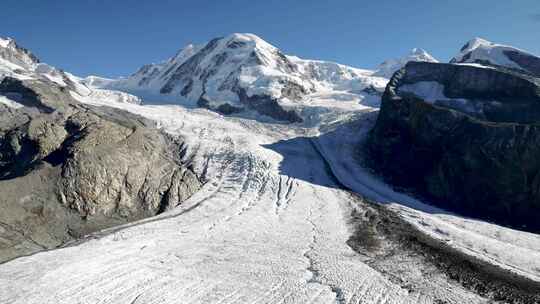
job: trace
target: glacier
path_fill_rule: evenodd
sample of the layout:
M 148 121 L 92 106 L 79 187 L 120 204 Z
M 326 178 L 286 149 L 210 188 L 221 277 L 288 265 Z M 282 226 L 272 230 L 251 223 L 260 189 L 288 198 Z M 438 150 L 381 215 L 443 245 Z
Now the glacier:
M 0 303 L 14 303 L 272 303 L 491 303 L 490 297 L 453 279 L 419 250 L 410 249 L 392 237 L 393 233 L 374 232 L 379 246 L 371 251 L 363 251 L 350 244 L 352 239 L 369 237 L 370 229 L 358 229 L 358 218 L 372 213 L 391 214 L 393 230 L 411 229 L 416 237 L 449 254 L 459 256 L 461 261 L 480 265 L 494 275 L 515 278 L 516 282 L 536 286 L 540 285 L 540 236 L 449 213 L 391 188 L 363 166 L 355 153 L 374 123 L 380 102 L 380 95 L 364 90 L 370 87 L 381 90 L 388 80 L 385 73 L 351 68 L 341 65 L 286 56 L 296 67 L 297 75 L 292 77 L 271 69 L 258 68 L 242 71 L 238 78 L 251 94 L 258 94 L 259 84 L 271 96 L 282 94 L 274 85 L 282 78 L 291 79 L 307 89 L 300 99 L 282 99 L 279 104 L 295 109 L 304 118 L 302 122 L 284 123 L 252 111 L 228 115 L 198 107 L 194 103 L 202 93 L 203 83 L 195 84 L 192 92 L 183 97 L 158 92 L 168 83 L 161 78 L 150 79 L 141 86 L 141 71 L 128 78 L 113 80 L 96 77 L 82 78 L 66 75 L 76 84 L 71 94 L 83 103 L 119 108 L 154 120 L 163 131 L 185 137 L 188 149 L 186 153 L 195 171 L 205 182 L 203 188 L 180 206 L 155 217 L 94 233 L 62 247 L 15 259 L 0 265 Z M 201 50 L 202 46 L 189 46 L 168 61 L 143 69 L 154 76 L 164 72 L 164 66 L 177 67 Z M 207 91 L 212 102 L 229 101 L 229 92 L 214 90 L 226 74 L 219 72 Z M 270 59 L 277 54 L 271 45 L 259 42 Z M 51 77 L 51 69 L 39 69 L 42 73 L 30 74 L 25 77 Z M 240 41 L 261 39 L 236 33 L 232 38 Z

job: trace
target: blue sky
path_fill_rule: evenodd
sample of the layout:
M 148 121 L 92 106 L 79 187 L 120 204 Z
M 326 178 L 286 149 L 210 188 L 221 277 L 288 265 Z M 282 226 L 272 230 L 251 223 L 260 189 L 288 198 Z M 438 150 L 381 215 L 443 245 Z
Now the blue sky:
M 336 0 L 332 1 L 276 0 L 257 1 L 231 0 L 158 1 L 56 0 L 3 0 L 0 11 L 0 36 L 12 37 L 35 53 L 45 62 L 82 76 L 93 74 L 112 77 L 130 74 L 143 64 L 164 60 L 188 43 L 203 43 L 212 38 L 226 35 L 233 32 L 249 32 L 257 34 L 286 53 L 310 59 L 328 60 L 363 68 L 373 68 L 385 59 L 399 57 L 415 47 L 422 47 L 440 60 L 447 61 L 469 39 L 479 36 L 495 42 L 510 44 L 540 55 L 540 0 L 414 1 L 388 1 Z

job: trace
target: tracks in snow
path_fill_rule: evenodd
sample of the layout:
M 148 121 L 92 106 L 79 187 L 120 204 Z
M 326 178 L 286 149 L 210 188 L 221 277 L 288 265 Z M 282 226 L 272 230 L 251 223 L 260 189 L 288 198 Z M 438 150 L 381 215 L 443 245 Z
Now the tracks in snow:
M 320 233 L 314 220 L 313 211 L 311 207 L 308 215 L 305 220 L 310 223 L 311 227 L 311 241 L 309 245 L 307 250 L 302 255 L 308 260 L 307 275 L 307 280 L 306 280 L 308 284 L 317 284 L 325 286 L 330 288 L 331 292 L 335 294 L 335 299 L 337 304 L 348 304 L 344 296 L 342 289 L 335 285 L 331 284 L 325 283 L 321 277 L 321 274 L 312 255 L 315 250 L 315 246 L 317 243 L 317 235 Z M 318 209 L 319 214 L 318 217 L 323 216 L 319 213 L 321 208 Z
M 106 304 L 118 303 L 129 304 L 131 299 L 135 304 L 180 302 L 185 303 L 376 303 L 430 303 L 417 294 L 411 294 L 367 265 L 346 243 L 351 234 L 350 227 L 346 222 L 355 201 L 340 185 L 315 145 L 307 139 L 291 141 L 293 146 L 280 153 L 266 149 L 263 145 L 304 135 L 301 130 L 234 118 L 225 118 L 203 111 L 189 111 L 185 109 L 120 105 L 136 113 L 160 121 L 166 131 L 184 136 L 198 152 L 190 154 L 194 166 L 207 180 L 205 187 L 182 206 L 155 218 L 136 223 L 71 247 L 13 261 L 0 267 L 0 302 L 12 304 L 36 304 L 45 302 L 63 304 L 92 302 Z M 279 170 L 281 162 L 292 159 L 298 176 L 286 176 Z M 115 233 L 122 233 L 122 238 L 116 238 Z
M 277 190 L 275 204 L 275 212 L 278 216 L 280 212 L 285 210 L 288 206 L 291 200 L 291 197 L 295 195 L 294 190 L 298 185 L 294 178 L 287 176 L 279 175 L 279 180 L 277 183 L 278 188 Z

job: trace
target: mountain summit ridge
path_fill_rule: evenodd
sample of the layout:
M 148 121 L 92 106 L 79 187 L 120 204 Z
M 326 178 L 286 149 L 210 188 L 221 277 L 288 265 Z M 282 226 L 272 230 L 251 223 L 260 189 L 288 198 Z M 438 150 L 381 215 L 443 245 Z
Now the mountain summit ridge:
M 286 106 L 304 99 L 308 95 L 315 92 L 333 90 L 360 91 L 368 87 L 376 87 L 381 90 L 386 84 L 386 79 L 372 76 L 372 71 L 358 69 L 331 62 L 308 60 L 286 55 L 276 47 L 253 34 L 245 33 L 234 33 L 227 36 L 213 39 L 203 46 L 190 45 L 178 51 L 176 55 L 158 64 L 145 65 L 127 78 L 112 80 L 95 77 L 89 77 L 84 80 L 90 86 L 105 87 L 159 98 L 175 99 L 205 107 L 225 113 L 229 113 L 252 110 L 279 120 L 287 120 L 300 121 L 297 117 L 282 114 L 291 110 Z
M 517 70 L 531 74 L 537 77 L 540 77 L 540 57 L 524 50 L 506 45 L 494 43 L 482 38 L 477 37 L 470 40 L 463 46 L 458 54 L 451 59 L 450 63 L 467 63 L 487 65 L 502 66 L 508 68 Z

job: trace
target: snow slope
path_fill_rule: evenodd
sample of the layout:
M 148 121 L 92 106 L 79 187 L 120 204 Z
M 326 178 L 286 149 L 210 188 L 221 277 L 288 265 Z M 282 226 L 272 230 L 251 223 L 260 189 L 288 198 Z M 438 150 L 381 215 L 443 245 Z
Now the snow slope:
M 359 105 L 348 110 L 338 108 L 342 101 L 331 95 L 314 95 L 311 103 L 330 106 L 326 116 L 314 127 L 259 122 L 255 120 L 220 115 L 203 109 L 192 109 L 171 105 L 138 105 L 97 98 L 79 97 L 85 102 L 122 108 L 155 120 L 165 131 L 183 136 L 189 148 L 185 159 L 190 159 L 195 170 L 207 181 L 203 189 L 178 208 L 160 216 L 95 234 L 72 246 L 17 259 L 0 266 L 0 303 L 272 303 L 432 303 L 444 301 L 451 303 L 488 303 L 486 299 L 471 292 L 416 259 L 404 259 L 389 265 L 384 273 L 370 267 L 370 258 L 354 252 L 346 243 L 353 232 L 350 215 L 354 211 L 363 212 L 362 200 L 339 186 L 343 182 L 362 195 L 385 202 L 393 202 L 390 207 L 427 233 L 498 265 L 506 265 L 518 273 L 538 280 L 540 237 L 447 214 L 396 193 L 355 165 L 352 151 L 371 126 L 378 109 Z
M 68 89 L 75 94 L 82 96 L 98 96 L 103 99 L 122 102 L 137 103 L 141 102 L 140 98 L 124 92 L 101 89 L 94 86 L 87 86 L 82 79 L 62 70 L 41 62 L 36 56 L 26 49 L 19 46 L 12 38 L 0 38 L 0 81 L 7 76 L 23 80 L 38 79 L 52 82 Z M 6 104 L 8 103 L 8 97 L 1 96 Z M 13 105 L 13 101 L 9 99 L 9 104 Z
M 382 181 L 359 163 L 356 156 L 358 145 L 363 141 L 375 122 L 377 111 L 375 110 L 340 122 L 323 126 L 319 130 L 320 134 L 314 140 L 331 167 L 333 172 L 340 182 L 353 191 L 373 200 L 384 204 L 441 245 L 445 245 L 464 253 L 473 259 L 478 259 L 491 265 L 495 265 L 501 269 L 540 283 L 540 235 L 519 231 L 478 220 L 464 217 L 454 214 L 420 201 L 408 195 L 396 191 Z
M 398 70 L 405 66 L 407 62 L 412 61 L 438 62 L 434 57 L 424 50 L 420 48 L 413 48 L 409 54 L 401 58 L 397 59 L 390 59 L 381 63 L 373 75 L 390 79 L 394 73 Z
M 91 77 L 85 80 L 88 85 L 104 88 L 112 88 L 140 95 L 149 100 L 164 100 L 192 106 L 201 101 L 209 108 L 217 109 L 221 106 L 226 105 L 241 109 L 248 107 L 254 100 L 246 100 L 256 96 L 267 97 L 278 101 L 281 106 L 293 106 L 296 102 L 304 100 L 306 95 L 317 92 L 323 92 L 331 90 L 350 91 L 357 91 L 372 87 L 382 91 L 388 79 L 373 76 L 371 71 L 358 69 L 330 62 L 310 60 L 304 60 L 294 56 L 286 56 L 280 50 L 253 34 L 236 34 L 214 39 L 203 46 L 190 45 L 180 51 L 173 57 L 161 63 L 145 65 L 134 74 L 126 78 L 114 80 Z
M 184 136 L 188 141 L 194 168 L 208 181 L 203 189 L 177 209 L 160 216 L 94 235 L 81 244 L 14 260 L 0 267 L 0 303 L 212 303 L 432 303 L 437 299 L 466 303 L 482 303 L 486 301 L 454 283 L 445 281 L 442 277 L 432 278 L 433 284 L 428 290 L 410 291 L 369 266 L 345 243 L 351 234 L 348 215 L 359 206 L 358 198 L 341 189 L 327 170 L 326 163 L 306 136 L 310 130 L 279 124 L 266 124 L 240 118 L 226 117 L 200 109 L 191 110 L 175 106 L 143 106 L 102 101 L 106 105 L 113 105 L 157 120 L 166 131 Z
M 540 57 L 539 57 L 528 52 L 514 47 L 494 43 L 481 38 L 474 38 L 466 43 L 455 57 L 452 58 L 451 63 L 475 63 L 502 66 L 528 72 L 540 77 Z

